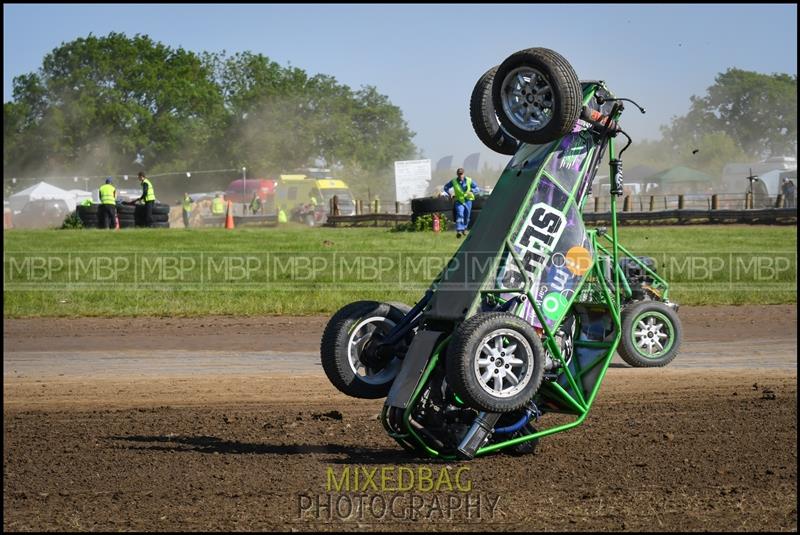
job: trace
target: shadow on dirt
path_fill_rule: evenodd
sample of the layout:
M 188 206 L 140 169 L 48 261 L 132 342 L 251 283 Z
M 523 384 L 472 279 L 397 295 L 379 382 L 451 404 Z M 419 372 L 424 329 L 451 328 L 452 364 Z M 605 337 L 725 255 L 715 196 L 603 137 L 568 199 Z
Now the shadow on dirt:
M 304 455 L 332 454 L 345 456 L 326 461 L 336 464 L 381 464 L 392 463 L 397 464 L 422 462 L 422 459 L 400 449 L 353 447 L 339 444 L 279 444 L 247 443 L 222 439 L 211 436 L 170 436 L 166 435 L 152 436 L 131 435 L 106 437 L 113 441 L 118 441 L 117 448 L 142 451 L 165 452 L 191 452 L 195 453 L 236 455 L 243 454 Z

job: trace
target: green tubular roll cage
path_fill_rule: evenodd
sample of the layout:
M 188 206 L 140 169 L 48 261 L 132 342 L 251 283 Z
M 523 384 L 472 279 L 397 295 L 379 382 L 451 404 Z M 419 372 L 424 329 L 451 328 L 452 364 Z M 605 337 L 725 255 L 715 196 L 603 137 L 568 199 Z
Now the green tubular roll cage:
M 611 227 L 608 232 L 603 229 L 586 230 L 586 236 L 594 253 L 591 264 L 566 305 L 565 312 L 577 306 L 601 312 L 611 319 L 613 332 L 601 341 L 574 339 L 575 351 L 585 349 L 596 352 L 586 363 L 573 357 L 571 367 L 562 354 L 555 334 L 564 316 L 551 327 L 533 293 L 534 283 L 513 245 L 514 230 L 518 229 L 542 177 L 548 176 L 545 169 L 555 153 L 554 149 L 561 140 L 557 140 L 546 145 L 547 155 L 536 168 L 526 168 L 527 160 L 520 165 L 521 153 L 530 153 L 530 146 L 522 145 L 500 178 L 480 220 L 453 259 L 480 251 L 492 267 L 487 273 L 496 273 L 502 260 L 509 253 L 523 280 L 521 286 L 512 288 L 498 288 L 492 275 L 479 280 L 464 279 L 459 282 L 455 268 L 447 266 L 432 284 L 433 298 L 423 311 L 432 321 L 458 323 L 478 312 L 482 302 L 507 303 L 510 295 L 520 298 L 518 304 L 509 311 L 517 313 L 525 301 L 531 305 L 541 327 L 543 345 L 557 364 L 558 380 L 544 381 L 534 398 L 549 405 L 547 411 L 575 416 L 574 421 L 539 430 L 535 433 L 485 445 L 477 450 L 476 455 L 482 455 L 557 433 L 580 425 L 587 416 L 621 338 L 621 306 L 624 298 L 631 298 L 632 292 L 618 261 L 621 255 L 628 257 L 653 279 L 653 287 L 664 299 L 668 298 L 669 284 L 617 241 L 616 196 L 612 195 L 610 201 Z M 431 457 L 450 460 L 458 457 L 435 450 L 411 424 L 412 417 L 429 379 L 441 362 L 451 336 L 447 335 L 438 342 L 407 405 L 403 408 L 384 406 L 381 416 L 382 424 L 391 437 L 407 449 L 423 450 Z M 563 212 L 574 206 L 581 214 L 588 195 L 584 195 L 578 207 L 576 199 L 588 173 L 595 174 L 607 142 L 610 161 L 617 157 L 614 138 L 607 138 L 591 147 L 570 190 L 564 192 L 568 197 Z M 588 82 L 583 85 L 583 105 L 589 105 L 598 90 L 608 91 L 602 82 Z M 393 430 L 387 418 L 391 409 L 402 410 L 402 431 Z M 489 232 L 480 233 L 488 227 L 502 225 L 506 235 L 495 240 L 481 238 Z M 502 209 L 492 211 L 492 206 L 507 207 L 516 196 L 518 208 L 512 217 L 507 213 L 492 220 Z M 449 301 L 445 296 L 437 306 L 437 293 L 449 290 L 455 297 Z M 473 290 L 464 290 L 467 285 L 475 286 Z M 608 281 L 609 267 L 612 281 Z

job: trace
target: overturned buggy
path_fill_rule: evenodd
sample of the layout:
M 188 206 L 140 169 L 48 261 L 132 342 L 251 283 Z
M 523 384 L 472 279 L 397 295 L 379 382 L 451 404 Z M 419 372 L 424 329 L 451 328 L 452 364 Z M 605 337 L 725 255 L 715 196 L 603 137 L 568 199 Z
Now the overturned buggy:
M 653 260 L 634 256 L 617 241 L 616 197 L 622 193 L 622 153 L 632 143 L 619 124 L 624 100 L 645 111 L 630 100 L 615 97 L 602 81 L 579 81 L 569 62 L 549 49 L 535 48 L 517 52 L 484 74 L 475 85 L 470 104 L 471 119 L 478 137 L 495 151 L 512 156 L 470 234 L 422 298 L 413 308 L 402 304 L 361 301 L 346 305 L 329 320 L 321 342 L 321 362 L 330 381 L 345 394 L 361 398 L 386 398 L 381 418 L 385 430 L 404 448 L 431 457 L 466 459 L 501 450 L 519 454 L 533 451 L 539 438 L 579 425 L 586 418 L 615 350 L 631 366 L 664 366 L 676 356 L 681 340 L 681 326 L 666 282 L 657 274 Z M 586 229 L 581 215 L 594 177 L 606 151 L 610 160 L 612 223 L 610 229 Z M 549 412 L 575 416 L 566 422 L 546 427 Z M 627 137 L 627 145 L 617 153 L 617 136 Z

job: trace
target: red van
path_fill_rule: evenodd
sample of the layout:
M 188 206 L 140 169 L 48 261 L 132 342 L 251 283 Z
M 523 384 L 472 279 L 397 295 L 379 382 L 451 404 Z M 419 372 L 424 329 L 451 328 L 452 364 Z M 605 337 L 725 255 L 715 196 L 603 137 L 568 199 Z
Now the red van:
M 264 203 L 274 200 L 275 187 L 278 181 L 270 179 L 253 178 L 255 179 L 239 179 L 231 182 L 228 187 L 224 196 L 226 201 L 230 200 L 235 203 L 248 203 L 252 200 L 254 191 Z

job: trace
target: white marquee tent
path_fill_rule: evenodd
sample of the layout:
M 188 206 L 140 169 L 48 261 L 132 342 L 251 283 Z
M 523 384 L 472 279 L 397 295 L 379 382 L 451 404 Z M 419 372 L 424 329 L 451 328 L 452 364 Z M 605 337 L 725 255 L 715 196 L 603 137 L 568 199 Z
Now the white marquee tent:
M 87 191 L 79 189 L 72 189 L 67 191 L 69 192 L 67 193 L 74 194 L 76 203 L 79 203 L 86 199 L 92 200 L 93 196 L 92 192 Z M 98 201 L 99 203 L 99 198 Z
M 45 182 L 41 182 L 12 195 L 8 198 L 11 210 L 15 212 L 21 211 L 24 206 L 30 201 L 43 199 L 47 200 L 54 199 L 60 199 L 65 201 L 70 210 L 75 210 L 76 206 L 76 194 L 62 189 Z

